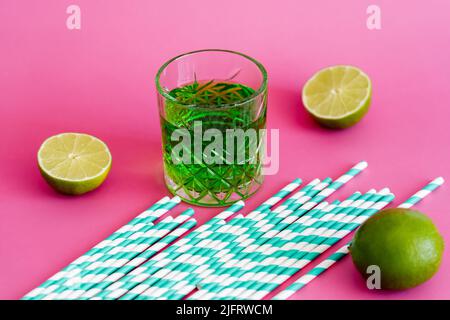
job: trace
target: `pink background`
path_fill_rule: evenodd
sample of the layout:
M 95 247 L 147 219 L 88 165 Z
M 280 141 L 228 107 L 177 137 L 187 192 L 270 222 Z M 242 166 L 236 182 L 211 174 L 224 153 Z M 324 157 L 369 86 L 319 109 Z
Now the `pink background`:
M 261 191 L 246 203 L 251 209 L 296 176 L 308 181 L 315 177 L 335 177 L 359 160 L 367 160 L 370 168 L 338 193 L 340 199 L 358 190 L 388 186 L 397 194 L 397 204 L 438 174 L 450 179 L 449 83 L 450 79 L 450 2 L 445 0 L 409 1 L 334 1 L 330 0 L 290 1 L 252 1 L 230 0 L 226 2 L 202 1 L 133 1 L 41 0 L 25 1 L 1 0 L 0 8 L 0 298 L 16 300 L 168 192 L 163 185 L 159 127 L 153 79 L 158 67 L 166 60 L 179 53 L 202 48 L 223 48 L 245 52 L 261 61 L 269 72 L 269 128 L 281 128 L 281 167 L 278 175 L 268 177 Z M 81 197 L 62 196 L 51 190 L 41 178 L 36 165 L 36 153 L 43 140 L 51 135 L 68 131 L 86 132 L 98 136 L 109 145 L 113 155 L 113 166 L 110 176 L 100 189 Z M 302 108 L 300 96 L 302 84 L 318 69 L 334 64 L 352 64 L 360 67 L 372 77 L 374 90 L 371 110 L 361 123 L 345 131 L 327 131 L 313 123 Z M 450 298 L 450 261 L 447 250 L 440 271 L 432 280 L 415 289 L 394 293 L 367 290 L 348 257 L 296 295 L 297 299 L 411 299 Z M 450 213 L 448 209 L 449 188 L 445 186 L 416 207 L 431 216 L 450 245 Z M 66 6 L 77 3 L 82 9 L 82 29 L 70 32 L 65 26 Z M 382 10 L 382 30 L 372 32 L 366 28 L 366 9 L 369 4 L 379 4 Z M 203 222 L 220 210 L 196 208 L 196 216 Z M 175 213 L 187 207 L 183 203 Z

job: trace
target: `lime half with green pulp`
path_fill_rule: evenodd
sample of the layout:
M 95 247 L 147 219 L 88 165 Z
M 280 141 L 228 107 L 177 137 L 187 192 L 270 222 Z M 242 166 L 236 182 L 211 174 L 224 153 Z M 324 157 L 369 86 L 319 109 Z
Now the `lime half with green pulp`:
M 74 195 L 82 194 L 95 189 L 103 183 L 107 176 L 111 167 L 112 158 L 109 150 L 106 144 L 97 138 L 90 135 L 79 133 L 64 133 L 50 137 L 44 141 L 38 152 L 38 164 L 42 175 L 47 182 L 56 190 L 62 193 Z
M 321 70 L 315 74 L 307 82 L 303 88 L 302 97 L 303 104 L 307 111 L 317 122 L 326 127 L 340 129 L 349 127 L 360 121 L 363 116 L 367 113 L 371 101 L 372 85 L 369 77 L 361 70 L 352 66 L 339 65 L 326 68 Z

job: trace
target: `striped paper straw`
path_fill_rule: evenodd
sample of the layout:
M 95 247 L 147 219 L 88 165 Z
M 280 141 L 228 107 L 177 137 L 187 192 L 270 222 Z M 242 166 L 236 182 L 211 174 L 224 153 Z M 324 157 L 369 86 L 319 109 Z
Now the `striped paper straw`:
M 212 234 L 216 237 L 220 237 L 220 229 L 222 228 L 220 228 Z M 232 228 L 233 226 L 229 224 L 226 224 L 221 227 L 223 228 Z M 152 278 L 154 278 L 153 275 Z
M 322 203 L 312 210 L 306 215 L 289 226 L 292 231 L 287 228 L 259 247 L 252 249 L 252 259 L 243 259 L 236 257 L 234 266 L 234 270 L 228 278 L 216 278 L 215 282 L 208 282 L 209 291 L 203 290 L 190 297 L 193 299 L 201 299 L 212 298 L 219 292 L 226 290 L 231 291 L 236 287 L 232 285 L 237 281 L 247 279 L 249 275 L 253 275 L 255 273 L 248 273 L 248 270 L 252 270 L 262 262 L 277 255 L 284 250 L 290 251 L 293 246 L 297 244 L 300 239 L 304 238 L 304 232 L 320 225 L 341 213 L 351 211 L 356 206 L 366 199 L 373 195 L 374 190 L 370 191 L 359 199 L 361 194 L 357 192 L 341 203 L 337 201 L 330 205 L 326 203 Z M 302 219 L 307 217 L 310 215 L 310 219 Z
M 258 229 L 260 224 L 273 223 L 273 219 L 283 220 L 272 214 L 261 214 L 256 216 L 252 219 L 246 219 L 253 214 L 249 214 L 248 216 L 239 220 L 249 223 L 248 228 L 243 228 L 240 230 L 235 229 L 230 231 L 224 230 L 225 235 L 217 242 L 206 242 L 197 246 L 202 248 L 193 256 L 183 256 L 191 259 L 184 261 L 167 276 L 162 277 L 138 297 L 138 299 L 146 299 L 159 298 L 164 290 L 166 294 L 173 287 L 174 283 L 178 282 L 182 280 L 187 281 L 195 289 L 196 278 L 201 275 L 205 275 L 204 269 L 211 265 L 217 258 L 218 252 L 227 252 L 231 250 L 231 247 L 240 243 L 237 238 L 247 237 L 256 233 L 253 231 Z M 307 191 L 316 193 L 325 187 L 320 183 L 310 189 L 317 182 L 313 181 L 296 194 L 303 194 Z M 153 290 L 157 292 L 156 297 L 153 293 Z M 156 275 L 151 278 L 154 279 Z
M 256 216 L 252 219 L 248 219 L 252 214 L 249 215 L 238 220 L 238 228 L 230 228 L 216 231 L 221 234 L 203 243 L 198 243 L 195 255 L 191 252 L 182 256 L 174 262 L 175 266 L 171 271 L 163 271 L 162 276 L 161 273 L 153 275 L 151 281 L 153 282 L 151 287 L 141 294 L 137 299 L 147 299 L 160 298 L 163 292 L 166 294 L 172 290 L 174 283 L 180 282 L 189 284 L 193 288 L 195 288 L 196 278 L 201 275 L 205 274 L 204 268 L 210 266 L 212 262 L 217 260 L 217 253 L 229 252 L 236 245 L 241 243 L 240 239 L 244 239 L 256 233 L 253 231 L 259 229 L 258 224 L 264 220 L 263 225 L 268 222 L 272 224 L 274 219 L 283 220 L 272 214 L 261 214 Z M 328 183 L 316 185 L 310 192 L 316 193 L 325 187 Z M 303 194 L 317 182 L 314 181 L 305 187 L 298 193 Z M 270 219 L 265 219 L 268 215 Z M 155 278 L 158 279 L 155 283 Z
M 226 261 L 226 263 L 221 263 L 223 271 L 219 274 L 215 274 L 207 278 L 199 283 L 197 283 L 197 287 L 208 289 L 210 289 L 215 292 L 214 289 L 221 290 L 226 286 L 224 282 L 228 281 L 231 279 L 237 279 L 246 271 L 240 265 L 244 265 L 248 266 L 257 262 L 260 258 L 259 253 L 254 257 L 252 252 L 250 257 L 247 252 L 242 252 L 244 253 L 239 253 L 233 256 L 232 259 Z M 309 212 L 308 214 L 310 214 L 314 217 L 316 212 L 321 211 L 322 208 L 328 204 L 323 202 Z M 190 292 L 186 288 L 182 288 L 178 294 L 178 296 L 170 296 L 170 299 L 176 299 L 180 298 Z M 201 292 L 199 291 L 191 297 L 193 299 L 200 298 L 201 294 L 206 292 Z M 293 228 L 301 226 L 301 223 L 294 222 L 291 226 L 288 226 Z M 339 201 L 336 201 L 332 204 L 335 205 L 339 203 Z M 218 287 L 215 286 L 219 284 L 223 285 L 217 288 Z M 176 285 L 182 287 L 182 284 L 178 284 Z M 240 257 L 241 256 L 245 257 L 245 259 Z
M 148 236 L 155 232 L 159 232 L 168 228 L 173 228 L 177 226 L 177 221 L 174 222 L 173 218 L 169 216 L 155 225 L 153 223 L 147 224 L 140 223 L 141 227 L 113 247 L 108 250 L 104 250 L 100 256 L 94 261 L 88 263 L 80 264 L 77 269 L 73 269 L 71 272 L 71 276 L 67 277 L 64 282 L 60 284 L 57 288 L 55 288 L 49 293 L 43 295 L 40 299 L 64 299 L 68 298 L 68 293 L 61 294 L 70 287 L 76 286 L 79 279 L 90 271 L 90 267 L 95 268 L 107 263 L 106 261 L 118 255 L 118 250 L 125 250 L 129 247 L 132 247 L 135 242 L 145 242 Z M 193 211 L 189 210 L 187 215 L 192 215 Z M 164 209 L 164 211 L 168 211 Z
M 258 286 L 262 283 L 264 284 L 270 281 L 269 279 L 274 278 L 282 273 L 286 269 L 285 265 L 292 263 L 292 259 L 298 259 L 307 252 L 307 248 L 321 243 L 333 235 L 342 228 L 349 222 L 362 213 L 381 198 L 387 191 L 386 189 L 378 194 L 373 189 L 358 199 L 350 206 L 341 209 L 337 208 L 332 211 L 334 214 L 331 219 L 323 220 L 317 222 L 310 227 L 306 227 L 300 236 L 295 239 L 288 242 L 287 245 L 276 251 L 265 255 L 266 259 L 250 272 L 245 279 L 237 280 L 239 281 L 219 294 L 230 297 L 239 296 L 240 293 Z
M 260 212 L 264 210 L 272 208 L 272 207 L 278 203 L 298 187 L 301 185 L 302 181 L 301 179 L 297 178 L 294 181 L 284 187 L 275 194 L 265 201 L 252 212 Z
M 278 300 L 284 300 L 288 298 L 294 294 L 294 293 L 302 288 L 319 275 L 338 261 L 348 254 L 349 250 L 349 244 L 346 244 L 331 255 L 306 274 L 293 283 L 285 289 L 271 299 Z
M 364 211 L 363 215 L 359 216 L 343 230 L 337 232 L 336 235 L 329 237 L 323 242 L 319 244 L 313 244 L 303 249 L 300 259 L 297 256 L 284 265 L 284 267 L 279 274 L 264 278 L 262 280 L 258 285 L 246 291 L 239 295 L 240 298 L 249 299 L 262 299 L 265 295 L 269 293 L 298 271 L 309 263 L 330 247 L 336 243 L 355 229 L 369 217 L 389 204 L 394 198 L 393 194 L 389 194 Z
M 432 192 L 442 185 L 445 181 L 443 177 L 438 177 L 429 183 L 420 190 L 413 195 L 404 202 L 397 207 L 400 208 L 410 208 L 414 205 L 416 204 L 427 196 Z
M 74 276 L 66 278 L 66 281 L 57 288 L 51 292 L 43 296 L 39 299 L 45 300 L 64 299 L 69 299 L 68 295 L 72 294 L 73 290 L 79 289 L 79 282 L 82 276 L 88 272 L 85 268 L 80 269 Z M 129 237 L 124 244 L 127 245 L 137 237 L 131 238 L 134 235 L 135 235 L 141 238 L 148 232 L 152 232 L 155 231 L 148 226 L 144 230 L 136 233 Z M 154 227 L 158 230 L 170 224 L 173 224 L 173 217 L 167 217 L 156 226 Z M 106 263 L 105 261 L 105 257 L 112 257 L 113 255 L 108 252 L 100 257 L 102 263 Z M 93 264 L 98 265 L 99 261 L 94 261 L 91 265 Z
M 354 177 L 367 167 L 367 164 L 364 160 L 356 165 L 343 175 L 340 177 L 328 187 L 323 190 L 316 196 L 312 200 L 301 207 L 305 211 L 302 211 L 300 215 L 301 215 L 308 211 L 318 203 L 322 201 Z M 215 282 L 215 286 L 220 286 L 218 279 L 223 282 L 226 278 L 227 276 L 225 273 L 225 278 L 222 275 L 224 274 L 223 269 L 219 274 L 211 277 L 201 283 L 205 283 L 205 286 L 202 286 L 203 289 L 207 284 L 211 282 Z M 288 226 L 292 221 L 286 222 L 277 228 L 280 229 L 271 231 L 267 236 L 267 240 L 274 236 L 273 232 L 277 233 L 279 231 Z M 264 244 L 264 240 L 262 243 L 258 243 L 258 246 Z M 239 259 L 244 259 L 247 257 L 239 257 Z M 251 249 L 251 245 L 248 248 L 249 252 Z M 211 290 L 213 289 L 210 286 L 207 287 Z M 214 290 L 222 290 L 217 288 Z M 247 254 L 250 255 L 251 253 Z
M 164 295 L 162 295 L 163 298 L 174 299 L 180 299 L 192 291 L 195 286 L 187 286 L 184 282 L 180 282 L 173 286 L 171 291 Z M 225 274 L 220 274 L 218 275 L 213 275 L 212 279 L 212 281 L 206 279 L 202 281 L 208 284 L 202 285 L 202 287 L 205 286 L 205 289 L 211 288 L 212 290 L 216 288 L 215 287 L 216 281 L 220 283 L 221 278 L 228 276 Z M 199 299 L 203 299 L 202 295 L 210 292 L 206 290 L 200 290 L 195 293 L 188 299 L 192 300 Z M 316 209 L 315 207 L 312 211 L 318 210 L 328 204 L 324 202 L 324 203 L 319 204 Z M 237 255 L 234 255 L 234 259 L 238 260 Z M 235 276 L 234 272 L 231 276 Z M 197 284 L 198 288 L 200 284 Z
M 28 293 L 22 299 L 27 300 L 40 299 L 41 295 L 49 293 L 61 284 L 65 282 L 67 278 L 76 273 L 75 269 L 78 269 L 78 266 L 88 262 L 94 261 L 97 257 L 101 256 L 102 252 L 107 251 L 128 237 L 144 224 L 150 224 L 179 203 L 181 198 L 175 197 L 171 199 L 168 197 L 164 197 L 143 212 L 102 241 L 96 245 L 84 254 L 76 259 L 71 263 L 39 286 Z
M 303 224 L 297 225 L 298 233 L 288 233 L 283 236 L 280 235 L 271 239 L 272 240 L 253 251 L 257 258 L 241 267 L 230 277 L 224 281 L 220 283 L 220 287 L 213 291 L 218 292 L 223 291 L 224 287 L 230 292 L 240 286 L 240 284 L 250 282 L 251 279 L 258 276 L 258 272 L 265 274 L 271 270 L 270 268 L 266 271 L 263 266 L 267 264 L 273 259 L 280 258 L 291 253 L 297 242 L 306 241 L 312 232 L 311 230 L 316 230 L 326 221 L 336 216 L 342 215 L 351 210 L 359 203 L 354 201 L 359 195 L 355 195 L 338 206 L 334 203 L 321 210 L 317 216 L 317 219 L 310 219 Z
M 232 260 L 234 263 L 230 269 L 228 260 L 225 270 L 231 274 L 222 273 L 214 278 L 202 282 L 209 282 L 204 286 L 214 292 L 222 291 L 223 289 L 228 287 L 228 283 L 239 280 L 241 277 L 245 277 L 245 275 L 247 268 L 251 268 L 259 261 L 263 260 L 266 255 L 270 250 L 282 245 L 283 240 L 279 239 L 277 235 L 261 246 L 260 245 L 261 252 L 254 251 L 249 254 L 244 252 L 243 256 L 246 258 L 242 258 L 238 255 L 234 256 Z M 321 211 L 323 207 L 327 205 L 327 203 L 320 203 L 317 207 L 308 212 L 306 215 L 295 221 L 282 231 L 279 234 L 285 234 L 289 237 L 293 238 L 305 222 L 305 224 L 311 223 L 323 216 L 326 213 Z M 179 299 L 183 297 L 191 291 L 191 287 L 186 287 L 184 283 L 179 283 L 174 286 L 173 291 L 179 287 L 180 289 L 176 295 L 166 295 L 162 296 L 171 299 Z M 197 292 L 188 299 L 204 299 L 203 294 L 208 294 L 208 290 L 203 290 Z M 344 206 L 348 205 L 356 198 L 360 196 L 359 192 L 344 201 Z M 339 201 L 335 201 L 330 209 L 340 203 Z M 240 265 L 246 265 L 245 269 Z M 311 218 L 307 220 L 309 214 Z M 319 215 L 315 213 L 319 211 Z M 269 244 L 274 246 L 269 246 Z
M 184 253 L 198 250 L 197 245 L 199 243 L 204 239 L 215 237 L 214 233 L 217 229 L 207 234 L 203 233 L 203 239 L 199 237 L 194 237 L 195 239 L 193 243 L 184 244 L 181 249 L 173 250 L 173 248 L 169 248 L 170 253 L 166 254 L 163 259 L 153 259 L 142 268 L 133 274 L 131 278 L 127 276 L 127 280 L 116 286 L 112 285 L 109 291 L 107 298 L 115 298 L 120 296 L 131 290 L 131 292 L 123 297 L 123 299 L 130 299 L 141 292 L 150 287 L 145 281 L 151 282 L 153 278 L 153 274 L 169 264 L 173 265 L 173 261 Z M 269 208 L 277 203 L 300 185 L 301 181 L 300 179 L 296 179 L 274 195 L 257 208 L 255 211 L 259 211 Z M 230 222 L 236 219 L 240 219 L 240 217 L 236 217 L 230 221 Z M 136 283 L 135 279 L 139 279 L 139 283 Z M 152 275 L 152 279 L 148 278 Z M 142 279 L 146 279 L 141 283 Z
M 328 186 L 332 179 L 328 178 L 311 188 L 307 189 L 316 183 L 314 179 L 311 184 L 310 184 L 301 190 L 302 196 L 298 198 L 294 204 L 292 204 L 286 209 L 282 206 L 278 207 L 271 213 L 275 214 L 268 220 L 263 219 L 262 222 L 258 221 L 255 225 L 255 229 L 251 230 L 241 238 L 238 239 L 235 243 L 236 249 L 234 249 L 232 253 L 227 252 L 229 250 L 217 252 L 216 260 L 221 260 L 221 264 L 226 262 L 256 241 L 258 241 L 277 225 L 278 225 L 282 222 L 288 226 L 293 217 L 297 218 L 299 216 L 299 212 L 295 212 L 294 209 L 308 201 L 318 193 Z M 205 274 L 204 269 L 201 274 Z M 217 268 L 218 264 L 214 267 Z
M 340 248 L 303 276 L 301 277 L 286 288 L 273 297 L 274 300 L 285 300 L 301 289 L 340 260 L 349 253 L 349 246 L 351 242 L 350 242 Z M 410 208 L 428 195 L 444 183 L 443 177 L 438 177 L 432 181 L 397 207 L 401 208 Z
M 176 218 L 168 217 L 159 223 L 152 229 L 138 236 L 135 234 L 129 237 L 128 242 L 119 247 L 117 247 L 112 250 L 100 260 L 92 264 L 82 272 L 80 276 L 66 282 L 66 286 L 72 287 L 72 290 L 66 290 L 58 297 L 61 299 L 77 299 L 95 284 L 106 277 L 156 243 L 163 238 L 173 230 L 193 216 L 194 210 L 189 208 Z
M 171 261 L 171 255 L 182 249 L 189 250 L 189 246 L 193 247 L 197 242 L 201 241 L 201 236 L 205 236 L 214 233 L 214 230 L 219 228 L 225 223 L 225 219 L 229 218 L 244 207 L 244 202 L 239 201 L 234 204 L 198 228 L 193 231 L 183 238 L 179 240 L 168 248 L 155 256 L 150 260 L 135 269 L 94 296 L 92 299 L 104 299 L 108 300 L 112 299 L 116 299 L 120 297 L 137 286 L 143 281 L 149 277 L 148 270 L 152 268 L 157 262 L 161 263 L 164 261 Z
M 83 299 L 88 299 L 93 297 L 111 284 L 117 281 L 137 267 L 149 259 L 168 245 L 179 238 L 188 231 L 196 226 L 197 222 L 195 219 L 190 219 L 182 225 L 154 244 L 136 257 L 126 262 L 124 265 L 116 264 L 116 266 L 120 266 L 118 269 L 108 275 L 96 278 L 97 283 L 91 286 L 80 298 Z
M 210 250 L 205 254 L 195 260 L 192 265 L 194 269 L 188 273 L 186 271 L 192 268 L 187 264 L 171 273 L 178 279 L 177 285 L 173 286 L 169 284 L 165 287 L 171 290 L 166 289 L 165 295 L 169 296 L 180 287 L 188 288 L 183 283 L 188 283 L 191 288 L 195 288 L 196 279 L 200 274 L 205 277 L 206 273 L 204 269 L 210 266 L 217 258 L 218 253 L 223 255 L 234 250 L 233 248 L 244 241 L 252 241 L 251 237 L 257 233 L 255 230 L 275 224 L 282 220 L 285 215 L 280 213 L 289 206 L 297 205 L 298 206 L 303 203 L 301 199 L 313 188 L 317 189 L 314 194 L 318 192 L 328 185 L 331 179 L 327 178 L 324 182 L 319 184 L 320 180 L 316 179 L 312 181 L 306 186 L 292 196 L 281 205 L 276 208 L 273 212 L 258 214 L 251 213 L 242 219 L 247 220 L 248 225 L 239 230 L 232 230 L 232 234 L 227 235 L 217 246 L 213 243 L 209 246 Z M 163 282 L 159 281 L 157 289 L 161 292 L 166 288 L 158 288 Z M 183 281 L 181 276 L 184 272 L 186 276 Z M 157 298 L 161 298 L 162 294 L 158 293 Z M 175 279 L 164 280 L 165 282 L 172 281 Z M 150 298 L 148 291 L 146 298 Z
M 129 299 L 133 296 L 135 299 L 136 290 L 141 290 L 142 286 L 146 286 L 149 289 L 158 282 L 158 287 L 171 280 L 171 272 L 175 269 L 179 269 L 178 273 L 188 273 L 194 271 L 197 265 L 189 264 L 189 259 L 194 259 L 198 256 L 203 258 L 205 262 L 208 258 L 207 251 L 208 253 L 210 245 L 219 247 L 227 242 L 228 230 L 240 226 L 235 224 L 230 221 L 230 225 L 225 225 L 217 230 L 212 234 L 205 238 L 196 245 L 191 250 L 185 251 L 180 255 L 173 259 L 170 259 L 169 263 L 164 263 L 163 267 L 150 272 L 151 276 L 140 284 L 141 287 L 123 297 L 125 299 Z M 242 221 L 243 216 L 239 215 L 235 221 Z

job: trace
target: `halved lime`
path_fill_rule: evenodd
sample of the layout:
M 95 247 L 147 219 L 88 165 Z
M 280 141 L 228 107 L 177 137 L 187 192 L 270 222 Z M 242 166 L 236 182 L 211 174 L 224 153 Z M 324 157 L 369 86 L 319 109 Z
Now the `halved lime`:
M 55 189 L 60 192 L 73 195 L 86 193 L 100 186 L 107 176 L 111 166 L 112 158 L 109 150 L 105 143 L 97 138 L 90 135 L 78 133 L 63 133 L 51 137 L 44 141 L 38 152 L 38 164 L 42 175 L 47 182 Z
M 303 88 L 302 96 L 303 104 L 307 110 L 317 122 L 327 127 L 334 128 L 346 128 L 355 124 L 365 115 L 368 110 L 370 104 L 372 88 L 371 82 L 368 76 L 362 71 L 356 67 L 339 65 L 326 68 L 321 70 L 315 74 L 307 82 Z

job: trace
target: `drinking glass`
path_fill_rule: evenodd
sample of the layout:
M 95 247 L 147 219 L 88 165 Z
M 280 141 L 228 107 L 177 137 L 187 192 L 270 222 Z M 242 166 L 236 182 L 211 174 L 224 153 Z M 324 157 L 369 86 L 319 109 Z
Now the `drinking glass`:
M 263 159 L 265 151 L 265 134 L 267 103 L 267 74 L 265 68 L 256 60 L 241 53 L 227 50 L 207 49 L 182 54 L 167 61 L 158 71 L 156 77 L 156 86 L 158 94 L 158 103 L 162 134 L 162 144 L 165 182 L 170 192 L 191 204 L 207 206 L 225 206 L 249 197 L 256 192 L 263 182 Z

